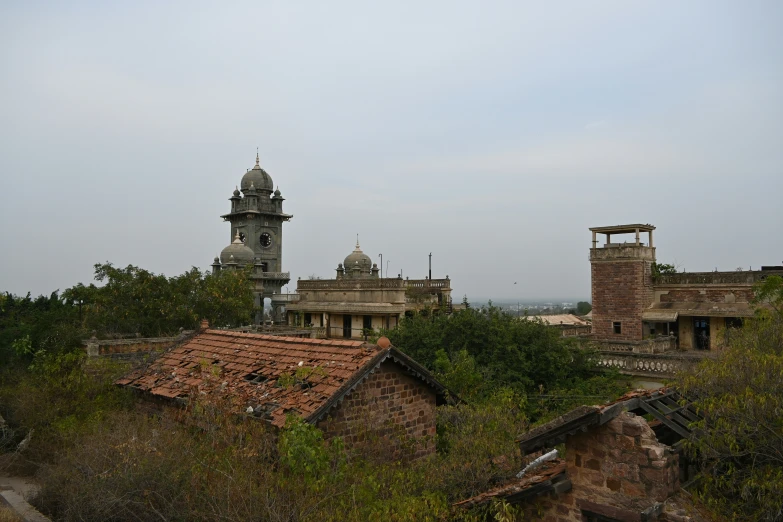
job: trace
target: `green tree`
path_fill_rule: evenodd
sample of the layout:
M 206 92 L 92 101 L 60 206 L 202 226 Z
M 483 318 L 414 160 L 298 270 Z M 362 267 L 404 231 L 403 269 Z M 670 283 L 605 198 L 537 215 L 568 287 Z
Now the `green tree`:
M 457 312 L 450 316 L 436 315 L 429 317 L 416 316 L 405 318 L 396 329 L 384 332 L 395 345 L 426 366 L 438 372 L 446 380 L 457 386 L 461 392 L 485 394 L 506 386 L 521 392 L 538 393 L 543 389 L 547 391 L 572 388 L 598 376 L 594 352 L 583 349 L 570 340 L 562 337 L 559 330 L 545 325 L 542 321 L 521 320 L 493 306 L 479 309 L 473 308 Z
M 87 327 L 106 333 L 138 333 L 145 336 L 172 334 L 181 328 L 196 328 L 200 319 L 205 318 L 212 324 L 223 326 L 234 326 L 249 322 L 253 308 L 253 297 L 246 271 L 221 271 L 213 275 L 194 268 L 177 277 L 168 278 L 131 265 L 124 268 L 116 268 L 110 263 L 95 265 L 95 279 L 105 285 L 94 290 L 78 288 L 79 292 L 87 295 L 89 305 L 85 319 Z
M 704 419 L 694 426 L 697 435 L 689 444 L 690 453 L 701 462 L 705 479 L 700 493 L 705 503 L 723 516 L 733 520 L 774 521 L 783 518 L 783 396 L 783 281 L 780 277 L 772 276 L 755 287 L 757 303 L 767 305 L 759 308 L 754 318 L 745 321 L 742 329 L 732 332 L 730 345 L 716 360 L 706 359 L 695 370 L 681 377 L 679 385 L 686 396 L 693 400 Z
M 592 305 L 589 302 L 581 301 L 577 303 L 576 313 L 579 315 L 585 315 L 589 313 L 592 309 Z
M 654 281 L 660 280 L 661 275 L 668 274 L 676 274 L 677 272 L 675 265 L 653 262 L 651 266 L 651 274 Z

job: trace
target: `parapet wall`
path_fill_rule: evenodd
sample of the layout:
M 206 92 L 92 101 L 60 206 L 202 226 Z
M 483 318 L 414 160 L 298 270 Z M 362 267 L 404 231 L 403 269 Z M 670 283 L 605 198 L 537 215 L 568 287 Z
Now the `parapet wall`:
M 140 360 L 149 355 L 161 352 L 172 345 L 186 338 L 195 332 L 182 330 L 178 336 L 170 337 L 143 338 L 127 339 L 98 339 L 94 336 L 87 340 L 83 340 L 82 343 L 85 347 L 88 357 L 108 357 L 116 359 L 131 360 Z
M 770 275 L 774 275 L 783 276 L 783 271 L 771 270 L 765 270 L 763 271 L 745 271 L 723 272 L 701 272 L 666 274 L 662 274 L 656 277 L 655 286 L 664 285 L 752 285 L 763 280 Z

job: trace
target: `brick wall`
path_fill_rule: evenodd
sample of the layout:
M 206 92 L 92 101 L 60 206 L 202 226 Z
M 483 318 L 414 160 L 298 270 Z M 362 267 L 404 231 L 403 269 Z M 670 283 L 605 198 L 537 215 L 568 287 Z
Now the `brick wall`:
M 378 442 L 394 457 L 416 458 L 435 452 L 436 395 L 434 390 L 422 381 L 406 374 L 403 369 L 393 362 L 387 361 L 355 389 L 327 419 L 317 424 L 327 437 L 340 436 L 344 438 L 347 447 L 360 447 L 363 443 Z
M 566 443 L 567 476 L 573 482 L 571 491 L 557 495 L 551 494 L 532 501 L 524 508 L 531 519 L 547 522 L 581 522 L 583 510 L 619 520 L 639 520 L 639 514 L 657 502 L 662 502 L 679 489 L 679 468 L 678 455 L 671 453 L 667 446 L 658 442 L 654 433 L 645 420 L 631 413 L 625 412 L 603 426 L 569 437 Z
M 592 332 L 596 339 L 623 340 L 639 340 L 643 339 L 642 322 L 642 311 L 652 303 L 653 295 L 651 272 L 651 260 L 619 260 L 617 261 L 600 261 L 591 263 L 591 275 L 593 315 Z M 621 322 L 621 334 L 614 334 L 613 322 Z

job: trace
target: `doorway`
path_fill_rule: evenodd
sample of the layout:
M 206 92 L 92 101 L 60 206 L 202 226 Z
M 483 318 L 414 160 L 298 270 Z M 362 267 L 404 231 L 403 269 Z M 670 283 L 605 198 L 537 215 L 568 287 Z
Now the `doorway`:
M 349 313 L 343 316 L 343 337 L 347 339 L 351 338 L 352 317 Z
M 367 337 L 369 332 L 373 329 L 372 326 L 372 316 L 366 314 L 363 318 L 363 330 L 362 334 L 366 340 Z
M 710 350 L 710 320 L 706 317 L 698 317 L 693 319 L 694 323 L 694 346 L 700 350 Z

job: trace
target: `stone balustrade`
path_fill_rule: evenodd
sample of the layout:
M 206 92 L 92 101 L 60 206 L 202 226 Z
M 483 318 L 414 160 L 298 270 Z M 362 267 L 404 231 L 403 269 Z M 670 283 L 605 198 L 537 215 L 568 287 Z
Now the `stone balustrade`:
M 301 291 L 306 290 L 323 290 L 346 289 L 358 289 L 362 290 L 383 289 L 403 289 L 405 281 L 401 279 L 381 279 L 377 278 L 357 279 L 346 278 L 344 279 L 322 280 L 301 280 L 297 281 L 297 290 Z
M 286 280 L 290 280 L 290 272 L 265 272 L 258 270 L 254 273 L 254 277 L 264 279 Z
M 271 298 L 272 303 L 287 303 L 298 302 L 301 298 L 300 294 L 295 293 L 293 294 L 274 294 Z
M 600 351 L 598 359 L 598 363 L 601 367 L 618 369 L 622 374 L 635 376 L 673 378 L 676 373 L 691 367 L 705 357 L 700 354 L 689 353 L 685 354 L 647 354 L 612 352 Z
M 676 350 L 676 338 L 673 336 L 664 336 L 666 335 L 638 341 L 631 341 L 625 340 L 621 341 L 601 340 L 595 340 L 591 342 L 594 346 L 601 351 L 629 353 L 647 353 L 652 354 L 670 352 Z
M 439 289 L 450 289 L 450 279 L 434 279 L 412 280 L 406 280 L 405 282 L 408 289 L 420 290 Z

